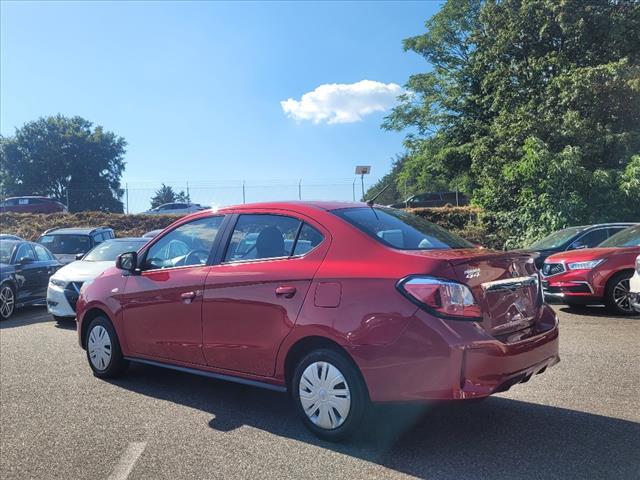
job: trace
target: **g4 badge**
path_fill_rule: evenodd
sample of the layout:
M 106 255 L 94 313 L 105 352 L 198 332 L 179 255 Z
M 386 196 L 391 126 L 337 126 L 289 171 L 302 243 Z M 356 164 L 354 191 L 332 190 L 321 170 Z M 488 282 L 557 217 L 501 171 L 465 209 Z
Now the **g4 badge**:
M 480 270 L 479 268 L 476 268 L 472 269 L 464 270 L 465 278 L 469 279 L 479 277 L 480 275 Z

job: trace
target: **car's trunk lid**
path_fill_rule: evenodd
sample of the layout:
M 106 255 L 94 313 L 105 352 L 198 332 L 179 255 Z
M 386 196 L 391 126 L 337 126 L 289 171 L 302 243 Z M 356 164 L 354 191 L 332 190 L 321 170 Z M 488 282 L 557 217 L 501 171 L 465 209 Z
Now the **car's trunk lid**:
M 495 336 L 499 336 L 530 327 L 537 320 L 542 302 L 538 272 L 534 263 L 534 255 L 524 252 L 503 252 L 474 249 L 461 250 L 427 251 L 422 254 L 426 257 L 447 259 L 453 270 L 456 280 L 468 286 L 471 290 L 483 313 L 482 327 Z

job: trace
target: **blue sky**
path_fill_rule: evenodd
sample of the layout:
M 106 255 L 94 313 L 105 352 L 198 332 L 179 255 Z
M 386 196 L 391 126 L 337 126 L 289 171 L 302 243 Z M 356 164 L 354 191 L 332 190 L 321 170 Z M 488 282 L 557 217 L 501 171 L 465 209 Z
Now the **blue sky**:
M 425 20 L 440 8 L 437 2 L 272 3 L 142 2 L 44 2 L 1 2 L 0 129 L 3 135 L 11 135 L 16 127 L 39 116 L 55 114 L 80 115 L 124 137 L 128 141 L 127 166 L 123 180 L 141 186 L 164 182 L 233 182 L 241 180 L 268 184 L 303 178 L 308 184 L 352 179 L 355 164 L 372 164 L 371 181 L 387 173 L 393 156 L 401 151 L 403 134 L 382 131 L 379 127 L 395 87 L 390 84 L 404 85 L 409 75 L 429 68 L 422 57 L 402 51 L 401 39 L 423 32 Z M 364 87 L 364 97 L 352 98 L 354 84 Z M 377 110 L 369 114 L 367 102 L 377 102 Z M 290 99 L 287 114 L 280 102 Z M 331 108 L 346 109 L 340 116 Z M 312 92 L 326 83 L 325 91 Z M 362 79 L 378 83 L 358 84 Z M 300 104 L 304 93 L 312 93 Z M 345 84 L 341 89 L 330 85 Z

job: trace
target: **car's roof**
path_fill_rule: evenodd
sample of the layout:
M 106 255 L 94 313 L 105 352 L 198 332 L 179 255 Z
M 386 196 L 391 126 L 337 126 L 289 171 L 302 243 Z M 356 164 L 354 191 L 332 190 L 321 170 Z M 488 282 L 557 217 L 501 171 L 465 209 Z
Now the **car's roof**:
M 111 227 L 99 226 L 101 227 L 77 227 L 57 228 L 51 229 L 46 231 L 45 234 L 75 234 L 80 235 L 84 234 L 87 235 L 93 232 L 101 230 L 107 230 Z
M 601 223 L 589 225 L 583 225 L 579 226 L 567 227 L 568 228 L 572 228 L 587 229 L 607 227 L 616 226 L 631 227 L 639 224 L 636 222 L 614 222 L 610 223 Z
M 331 201 L 277 201 L 275 202 L 263 202 L 243 204 L 223 207 L 219 208 L 218 211 L 237 210 L 263 209 L 284 210 L 290 210 L 299 211 L 307 209 L 316 209 L 328 211 L 346 208 L 366 207 L 367 203 L 361 202 Z
M 13 199 L 27 198 L 40 199 L 44 199 L 53 201 L 57 201 L 56 200 L 49 197 L 43 196 L 16 196 L 12 197 L 8 197 L 4 200 Z

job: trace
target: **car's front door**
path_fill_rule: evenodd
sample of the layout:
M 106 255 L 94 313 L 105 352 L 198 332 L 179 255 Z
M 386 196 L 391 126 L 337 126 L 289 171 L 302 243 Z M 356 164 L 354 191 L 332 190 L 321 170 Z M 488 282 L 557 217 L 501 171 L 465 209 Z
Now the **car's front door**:
M 38 263 L 34 250 L 31 245 L 27 243 L 23 243 L 18 248 L 15 254 L 14 261 L 16 275 L 16 279 L 18 284 L 17 299 L 17 303 L 26 303 L 33 302 L 39 298 L 43 298 L 43 295 L 39 295 L 43 266 Z
M 323 260 L 328 247 L 327 232 L 317 225 L 311 226 L 308 219 L 297 218 L 284 214 L 245 214 L 239 215 L 221 263 L 210 267 L 205 284 L 203 311 L 203 348 L 205 359 L 209 365 L 217 368 L 263 376 L 273 376 L 277 351 L 283 340 L 293 327 L 315 273 Z
M 225 216 L 212 216 L 194 220 L 180 225 L 157 239 L 141 255 L 141 271 L 139 275 L 132 275 L 127 278 L 123 300 L 123 320 L 128 347 L 137 355 L 177 361 L 192 364 L 205 364 L 202 352 L 202 294 L 208 269 L 207 264 Z

